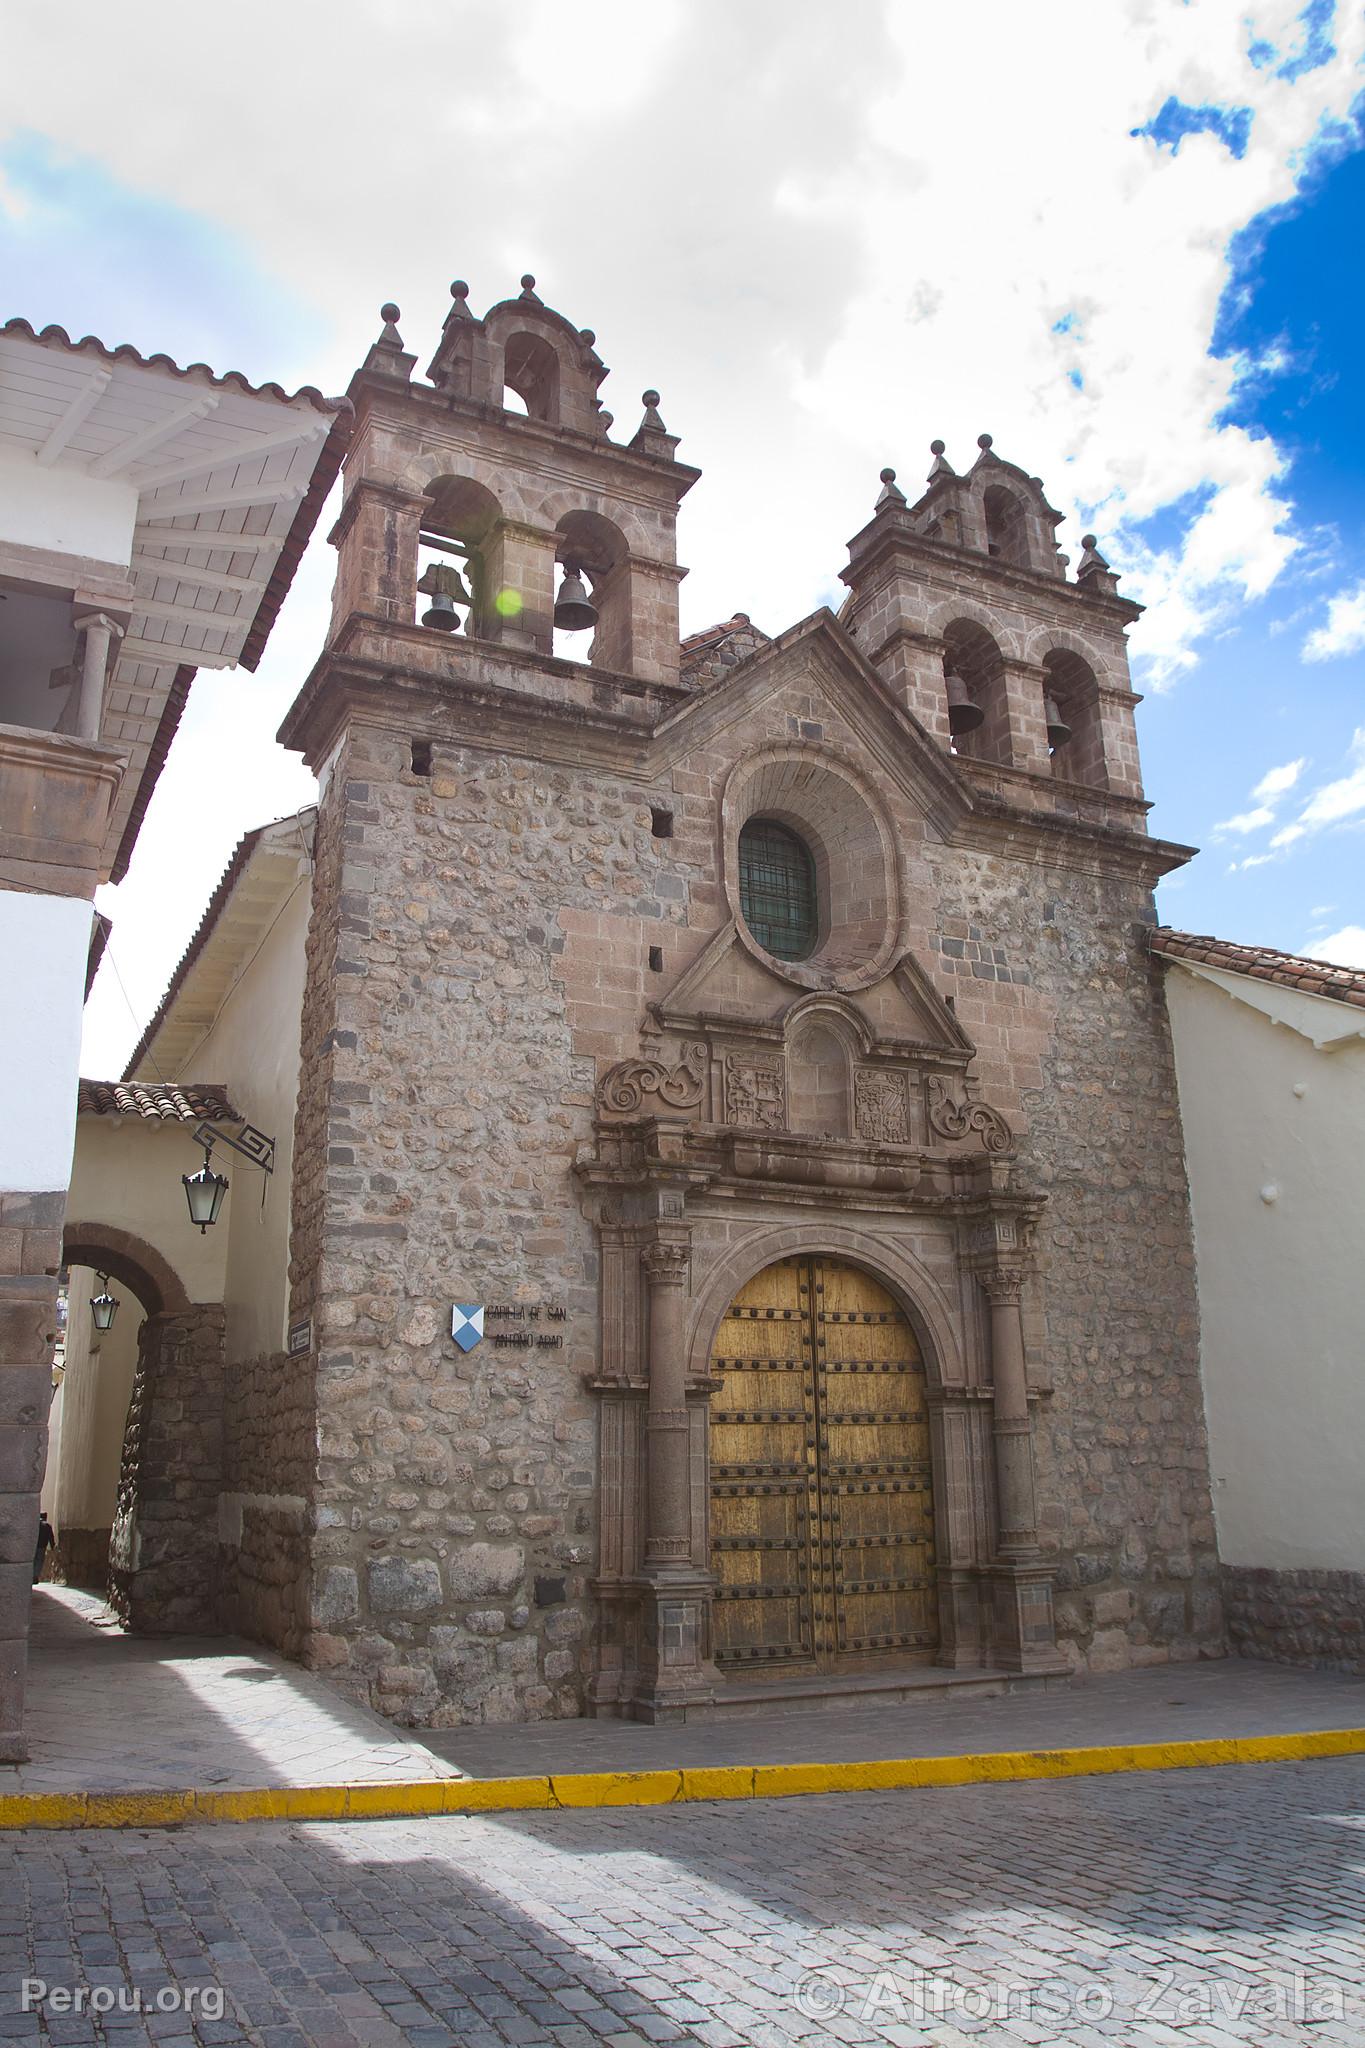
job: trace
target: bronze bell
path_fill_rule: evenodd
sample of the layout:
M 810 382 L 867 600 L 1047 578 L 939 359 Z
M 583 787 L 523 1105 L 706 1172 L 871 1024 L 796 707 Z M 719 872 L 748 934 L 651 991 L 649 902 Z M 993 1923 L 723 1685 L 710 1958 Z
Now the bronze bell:
M 444 563 L 431 563 L 416 586 L 418 592 L 429 597 L 430 603 L 419 621 L 424 627 L 448 633 L 458 632 L 461 628 L 455 605 L 471 606 L 472 600 L 457 569 Z
M 953 670 L 945 675 L 950 734 L 956 738 L 977 729 L 984 723 L 984 713 L 972 696 L 963 678 Z
M 1072 729 L 1065 721 L 1054 697 L 1049 695 L 1045 697 L 1045 711 L 1046 733 L 1049 747 L 1054 750 L 1066 745 L 1072 737 Z
M 599 617 L 598 610 L 589 599 L 578 564 L 567 561 L 553 613 L 554 628 L 573 633 L 580 632 L 596 625 Z

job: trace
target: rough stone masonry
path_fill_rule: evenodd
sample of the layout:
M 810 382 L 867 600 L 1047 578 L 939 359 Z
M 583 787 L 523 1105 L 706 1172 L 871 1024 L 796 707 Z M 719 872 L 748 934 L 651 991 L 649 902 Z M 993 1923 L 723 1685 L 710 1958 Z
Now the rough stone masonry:
M 895 1671 L 899 1593 L 929 1570 L 940 1616 L 932 1662 L 1020 1678 L 1221 1653 L 1224 1633 L 1199 1383 L 1193 1255 L 1167 1017 L 1145 947 L 1154 881 L 1188 853 L 1147 837 L 1123 639 L 1136 616 L 1092 541 L 1071 578 L 1041 486 L 990 447 L 960 476 L 937 445 L 927 491 L 911 505 L 887 472 L 873 518 L 850 545 L 847 600 L 769 639 L 743 615 L 686 643 L 677 634 L 676 506 L 693 481 L 651 395 L 631 441 L 610 440 L 593 340 L 543 305 L 532 283 L 476 321 L 460 291 L 424 383 L 392 312 L 356 380 L 332 633 L 280 734 L 322 778 L 296 1130 L 291 1318 L 307 1323 L 317 1465 L 308 1476 L 306 1659 L 394 1718 L 421 1726 L 562 1715 L 711 1713 L 764 1669 L 718 1670 L 710 1625 L 717 1595 L 790 1617 L 791 1643 L 771 1674 Z M 712 1469 L 715 1334 L 738 1289 L 775 1262 L 816 1256 L 870 1276 L 903 1310 L 926 1386 L 930 1457 L 913 1476 L 889 1454 L 873 1376 L 847 1379 L 851 1452 L 797 1394 L 739 1417 L 761 1448 L 744 1468 Z M 754 825 L 781 826 L 810 903 L 806 951 L 772 952 L 754 933 Z M 752 1535 L 740 1584 L 709 1534 L 716 1487 L 749 1489 L 754 1529 L 791 1499 L 798 1535 Z M 591 645 L 556 632 L 556 577 L 581 576 L 597 618 Z M 460 564 L 459 633 L 427 625 L 430 561 Z M 853 1495 L 885 1495 L 886 1533 L 850 1537 Z M 451 1306 L 483 1307 L 484 1336 L 466 1352 L 451 1339 Z M 888 1617 L 879 1636 L 847 1633 L 856 1599 Z

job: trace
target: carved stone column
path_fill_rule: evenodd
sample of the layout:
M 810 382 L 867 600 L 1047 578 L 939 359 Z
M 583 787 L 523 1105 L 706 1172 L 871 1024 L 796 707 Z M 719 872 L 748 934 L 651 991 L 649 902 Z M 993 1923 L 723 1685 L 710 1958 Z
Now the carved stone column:
M 1042 1676 L 1061 1675 L 1069 1670 L 1056 1648 L 1052 1595 L 1052 1570 L 1039 1551 L 1032 1424 L 1029 1407 L 1022 1313 L 1023 1271 L 1018 1265 L 998 1263 L 979 1276 L 990 1302 L 992 1380 L 994 1397 L 993 1429 L 998 1519 L 996 1555 L 993 1567 L 992 1662 L 1003 1668 Z
M 710 1576 L 697 1567 L 692 1520 L 692 1442 L 687 1401 L 685 1334 L 689 1256 L 685 1241 L 661 1238 L 643 1248 L 641 1257 L 648 1288 L 647 1508 L 643 1568 L 644 1592 L 638 1682 L 632 1709 L 637 1718 L 652 1721 L 681 1720 L 714 1699 L 715 1673 L 707 1655 Z
M 684 1333 L 689 1256 L 686 1244 L 659 1241 L 645 1248 L 642 1257 L 648 1283 L 649 1386 L 647 1432 L 649 1493 L 645 1553 L 646 1569 L 652 1574 L 690 1568 L 691 1548 L 689 1420 L 687 1415 Z
M 982 1279 L 991 1304 L 991 1341 L 994 1402 L 994 1434 L 999 1528 L 997 1550 L 1000 1558 L 1030 1560 L 1037 1555 L 1037 1517 L 1032 1432 L 1029 1410 L 1021 1307 L 1023 1278 L 1020 1268 L 998 1267 Z

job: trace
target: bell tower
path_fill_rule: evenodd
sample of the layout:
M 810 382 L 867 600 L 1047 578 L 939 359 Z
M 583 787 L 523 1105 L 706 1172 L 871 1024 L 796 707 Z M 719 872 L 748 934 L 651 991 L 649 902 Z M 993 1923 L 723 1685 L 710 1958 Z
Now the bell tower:
M 1054 537 L 1062 516 L 1048 504 L 1040 479 L 996 455 L 991 434 L 980 435 L 978 458 L 964 475 L 951 468 L 943 441 L 933 441 L 926 488 L 912 505 L 887 468 L 872 520 L 851 540 L 843 621 L 900 702 L 984 790 L 1030 809 L 1062 813 L 1131 831 L 1145 831 L 1145 815 L 1125 635 L 1142 608 L 1118 595 L 1117 580 L 1089 534 L 1074 579 Z
M 518 292 L 477 319 L 459 282 L 425 380 L 391 306 L 349 390 L 356 418 L 333 540 L 339 557 L 329 635 L 279 735 L 319 773 L 290 1246 L 291 1319 L 311 1388 L 318 1448 L 316 1524 L 311 1540 L 308 1659 L 395 1718 L 513 1718 L 578 1712 L 597 1607 L 596 1398 L 591 1392 L 599 1345 L 598 1242 L 573 1174 L 577 1135 L 591 1117 L 598 1057 L 620 1057 L 622 1004 L 635 1040 L 650 951 L 667 917 L 654 824 L 673 800 L 650 780 L 649 735 L 696 687 L 680 677 L 676 511 L 699 472 L 679 462 L 653 390 L 629 442 L 612 439 L 594 336 L 544 305 L 528 275 Z
M 677 461 L 653 391 L 644 393 L 644 416 L 628 446 L 608 438 L 613 422 L 597 394 L 607 373 L 590 329 L 579 329 L 543 303 L 529 274 L 518 293 L 476 318 L 463 281 L 451 285 L 452 305 L 424 382 L 414 378 L 416 359 L 403 346 L 396 305 L 382 308 L 383 328 L 350 388 L 358 425 L 345 472 L 343 510 L 332 535 L 339 557 L 331 630 L 318 681 L 338 662 L 355 655 L 454 679 L 468 667 L 465 648 L 571 661 L 641 685 L 676 685 L 679 661 L 676 507 L 698 473 Z

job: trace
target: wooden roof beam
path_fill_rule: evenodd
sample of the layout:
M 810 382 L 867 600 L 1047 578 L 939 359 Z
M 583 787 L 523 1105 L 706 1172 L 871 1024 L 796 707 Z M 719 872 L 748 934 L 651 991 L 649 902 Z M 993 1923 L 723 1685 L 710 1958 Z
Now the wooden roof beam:
M 43 466 L 52 466 L 112 383 L 112 372 L 100 369 L 91 372 L 84 384 L 51 427 L 45 440 L 36 453 L 37 462 Z
M 192 495 L 188 494 L 164 503 L 143 501 L 144 520 L 157 522 L 204 512 L 256 506 L 294 503 L 304 495 L 305 484 L 260 485 Z
M 216 394 L 205 394 L 150 423 L 139 432 L 121 442 L 90 463 L 88 474 L 106 479 L 136 462 L 190 425 L 216 410 L 220 400 Z M 138 487 L 146 488 L 145 482 Z
M 291 429 L 283 429 L 276 433 L 226 444 L 139 479 L 139 489 L 150 490 L 219 468 L 253 460 L 316 438 L 327 430 L 330 423 L 326 417 L 314 414 Z

